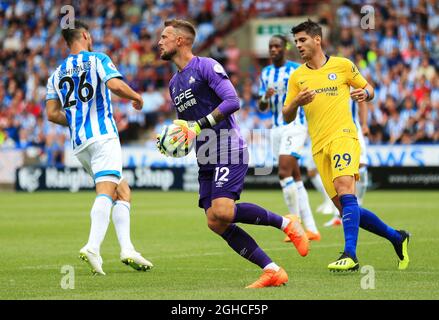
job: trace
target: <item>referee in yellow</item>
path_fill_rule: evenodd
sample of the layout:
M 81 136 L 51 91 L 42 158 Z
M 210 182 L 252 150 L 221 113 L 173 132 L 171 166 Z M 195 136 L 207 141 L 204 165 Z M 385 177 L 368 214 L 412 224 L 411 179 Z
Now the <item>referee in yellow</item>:
M 343 254 L 334 262 L 328 265 L 329 271 L 357 271 L 359 267 L 356 251 L 359 227 L 385 238 L 393 244 L 398 257 L 398 268 L 402 270 L 407 268 L 409 261 L 407 250 L 410 234 L 403 230 L 396 230 L 387 225 L 374 214 L 366 209 L 359 207 L 355 193 L 355 183 L 359 176 L 360 146 L 356 129 L 349 106 L 350 98 L 359 102 L 372 100 L 374 96 L 374 89 L 364 78 L 356 67 L 349 59 L 325 55 L 322 49 L 322 28 L 310 19 L 292 28 L 295 43 L 304 63 L 290 75 L 287 95 L 283 109 L 283 114 L 285 121 L 290 122 L 295 119 L 298 107 L 302 106 L 305 112 L 312 144 L 312 151 L 314 160 L 323 182 L 326 191 L 342 215 L 345 243 Z M 350 86 L 355 89 L 350 92 Z

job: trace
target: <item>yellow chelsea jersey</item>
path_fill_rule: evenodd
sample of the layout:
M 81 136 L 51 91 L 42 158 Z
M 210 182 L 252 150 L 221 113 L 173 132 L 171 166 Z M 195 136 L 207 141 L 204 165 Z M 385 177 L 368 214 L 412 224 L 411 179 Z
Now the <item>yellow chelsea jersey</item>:
M 350 94 L 350 87 L 359 88 L 364 88 L 368 83 L 360 73 L 357 68 L 349 59 L 331 56 L 321 68 L 314 70 L 303 64 L 291 74 L 288 84 L 288 91 L 284 106 L 288 106 L 301 90 L 307 88 L 310 90 L 315 90 L 316 94 L 312 102 L 303 106 L 308 124 L 309 132 L 312 143 L 312 154 L 319 152 L 326 145 L 335 139 L 345 136 L 352 137 L 357 139 L 357 133 L 356 129 L 349 106 Z

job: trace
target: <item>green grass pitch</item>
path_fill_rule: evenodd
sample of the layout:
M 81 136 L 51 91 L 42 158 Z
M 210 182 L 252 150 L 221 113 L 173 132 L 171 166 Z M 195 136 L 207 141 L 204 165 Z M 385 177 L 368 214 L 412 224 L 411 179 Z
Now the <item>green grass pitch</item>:
M 197 206 L 197 194 L 180 192 L 147 192 L 133 191 L 131 225 L 133 242 L 137 250 L 154 263 L 155 268 L 148 272 L 137 272 L 119 262 L 119 248 L 112 223 L 101 250 L 104 261 L 105 277 L 92 276 L 87 266 L 78 259 L 78 251 L 87 242 L 89 229 L 89 211 L 95 195 L 91 191 L 73 194 L 61 192 L 28 194 L 0 192 L 0 241 L 1 247 L 0 282 L 0 299 L 198 299 L 207 300 L 238 299 L 439 299 L 439 242 L 438 229 L 439 209 L 437 191 L 375 191 L 366 194 L 365 206 L 376 213 L 390 225 L 410 231 L 412 236 L 409 248 L 411 263 L 407 270 L 398 272 L 393 247 L 386 240 L 360 230 L 358 252 L 360 267 L 373 266 L 374 279 L 370 271 L 344 275 L 328 273 L 327 264 L 336 259 L 343 248 L 342 228 L 323 228 L 322 224 L 330 218 L 321 214 L 314 214 L 322 235 L 321 242 L 311 242 L 311 250 L 307 258 L 300 257 L 292 245 L 282 242 L 284 234 L 273 227 L 243 225 L 244 229 L 250 233 L 273 260 L 286 269 L 290 279 L 286 287 L 249 290 L 243 288 L 258 278 L 260 271 L 258 267 L 246 261 L 233 252 L 222 239 L 207 228 L 203 212 Z M 286 213 L 281 191 L 244 191 L 241 201 L 253 202 L 279 213 Z M 62 289 L 61 284 L 63 276 L 62 266 L 74 267 L 74 289 Z M 321 199 L 319 194 L 310 190 L 311 205 L 315 209 Z

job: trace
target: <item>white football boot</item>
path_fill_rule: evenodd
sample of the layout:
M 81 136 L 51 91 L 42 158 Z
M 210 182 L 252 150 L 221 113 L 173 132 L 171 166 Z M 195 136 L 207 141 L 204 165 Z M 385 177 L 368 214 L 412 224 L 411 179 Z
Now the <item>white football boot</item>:
M 336 217 L 334 216 L 333 218 L 324 224 L 324 227 L 334 227 L 341 226 L 342 224 L 342 219 L 340 217 Z
M 90 267 L 93 274 L 96 275 L 106 275 L 102 268 L 103 261 L 101 256 L 100 255 L 95 253 L 89 249 L 85 247 L 83 247 L 80 251 L 79 258 L 84 261 L 87 262 Z
M 328 215 L 333 213 L 333 205 L 332 201 L 328 200 L 330 201 L 324 201 L 321 205 L 320 204 L 316 210 L 316 212 L 322 213 L 323 214 Z
M 138 271 L 145 271 L 150 270 L 153 266 L 153 264 L 149 261 L 144 258 L 141 254 L 133 249 L 131 250 L 123 250 L 120 255 L 120 258 L 123 263 L 130 266 L 134 269 Z

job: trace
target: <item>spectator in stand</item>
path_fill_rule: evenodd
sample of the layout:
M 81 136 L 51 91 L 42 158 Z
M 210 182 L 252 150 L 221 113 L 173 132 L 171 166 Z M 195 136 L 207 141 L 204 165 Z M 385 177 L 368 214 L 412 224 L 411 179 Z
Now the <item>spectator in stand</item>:
M 421 57 L 421 52 L 415 47 L 414 42 L 408 42 L 408 46 L 406 49 L 402 50 L 401 54 L 404 62 L 407 65 L 412 65 L 412 67 L 418 64 L 419 64 L 419 60 Z
M 389 143 L 391 144 L 395 144 L 400 138 L 404 129 L 404 124 L 401 120 L 399 112 L 395 109 L 392 109 L 390 112 L 389 121 L 388 119 L 387 128 L 389 137 Z
M 210 57 L 217 61 L 222 65 L 226 65 L 225 64 L 227 57 L 226 52 L 225 54 L 225 49 L 223 37 L 219 36 L 214 37 L 214 42 L 210 48 Z
M 417 112 L 414 101 L 411 97 L 407 97 L 403 100 L 402 105 L 402 109 L 400 113 L 400 117 L 403 124 L 406 126 L 410 118 L 415 118 L 417 114 Z
M 228 41 L 225 51 L 227 59 L 226 61 L 225 68 L 228 74 L 234 74 L 239 75 L 239 63 L 241 52 L 237 45 L 236 40 L 232 38 Z
M 413 140 L 412 135 L 408 129 L 404 129 L 401 136 L 396 142 L 398 144 L 402 144 L 409 145 L 413 143 Z
M 386 140 L 386 138 L 384 128 L 375 118 L 373 118 L 369 126 L 370 131 L 369 134 L 369 143 L 372 144 L 379 144 Z
M 434 131 L 434 123 L 425 116 L 421 116 L 417 123 L 416 128 L 415 142 L 418 143 L 429 143 L 433 142 L 435 132 Z
M 166 115 L 162 114 L 159 114 L 156 125 L 154 127 L 153 133 L 160 133 L 165 125 L 169 125 L 172 124 L 172 120 L 164 116 Z M 156 140 L 156 136 L 154 135 L 153 134 L 153 139 Z
M 229 41 L 230 32 L 249 18 L 278 17 L 285 15 L 318 15 L 318 20 L 328 26 L 326 36 L 332 40 L 325 42 L 330 54 L 339 51 L 355 62 L 371 83 L 375 83 L 377 97 L 370 103 L 371 113 L 368 123 L 371 129 L 371 143 L 384 143 L 388 141 L 389 124 L 394 132 L 399 132 L 399 123 L 403 123 L 404 130 L 398 141 L 418 143 L 428 141 L 439 143 L 439 2 L 434 0 L 368 1 L 375 9 L 375 29 L 361 29 L 361 6 L 365 2 L 358 0 L 345 1 L 333 10 L 329 10 L 332 1 L 220 0 L 175 0 L 171 1 L 141 0 L 115 1 L 96 0 L 92 2 L 74 1 L 75 14 L 89 22 L 94 40 L 94 50 L 110 54 L 132 87 L 145 90 L 146 111 L 148 115 L 146 124 L 127 111 L 122 102 L 114 110 L 125 143 L 148 136 L 145 130 L 153 130 L 156 114 L 166 116 L 172 103 L 165 88 L 174 71 L 170 65 L 157 58 L 157 44 L 163 21 L 169 18 L 188 18 L 197 23 L 203 43 L 196 43 L 197 48 L 204 49 L 227 68 L 230 78 L 242 99 L 244 108 L 250 107 L 248 114 L 254 127 L 265 127 L 264 115 L 252 109 L 252 99 L 245 82 L 255 85 L 262 62 L 251 56 L 250 60 L 255 62 L 248 68 L 241 70 L 242 57 L 252 53 L 240 49 L 235 40 Z M 0 139 L 10 145 L 23 148 L 36 145 L 54 155 L 62 142 L 44 136 L 52 134 L 45 118 L 41 117 L 48 76 L 64 57 L 68 55 L 66 46 L 59 44 L 60 34 L 59 23 L 62 0 L 17 1 L 0 1 Z M 395 100 L 396 111 L 388 111 L 388 96 Z M 49 163 L 58 163 L 63 156 L 47 156 Z M 65 139 L 69 134 L 67 129 L 58 133 Z
M 155 124 L 157 120 L 157 116 L 160 110 L 163 106 L 165 102 L 163 95 L 160 91 L 155 88 L 154 84 L 149 84 L 147 87 L 147 91 L 142 94 L 143 102 L 144 100 L 144 105 L 142 111 L 144 114 L 144 123 L 148 128 Z
M 215 31 L 214 27 L 212 23 L 213 18 L 211 10 L 213 10 L 212 9 L 207 0 L 205 4 L 202 8 L 200 12 L 196 17 L 195 20 L 198 25 L 197 30 L 197 41 L 198 43 L 206 41 L 214 32 Z
M 431 64 L 430 63 L 428 55 L 424 55 L 420 65 L 417 69 L 416 76 L 417 80 L 423 78 L 428 81 L 431 82 L 433 78 L 436 74 L 436 71 L 433 65 Z
M 62 167 L 64 163 L 64 147 L 67 141 L 68 141 L 67 137 L 63 133 L 63 128 L 57 127 L 52 124 L 47 135 L 45 143 L 45 153 L 47 156 L 47 165 L 49 166 Z
M 418 80 L 418 82 L 415 86 L 413 93 L 414 98 L 415 97 L 417 105 L 418 104 L 420 104 L 420 102 L 424 100 L 430 93 L 430 89 L 428 85 L 427 84 L 426 78 L 423 74 Z

